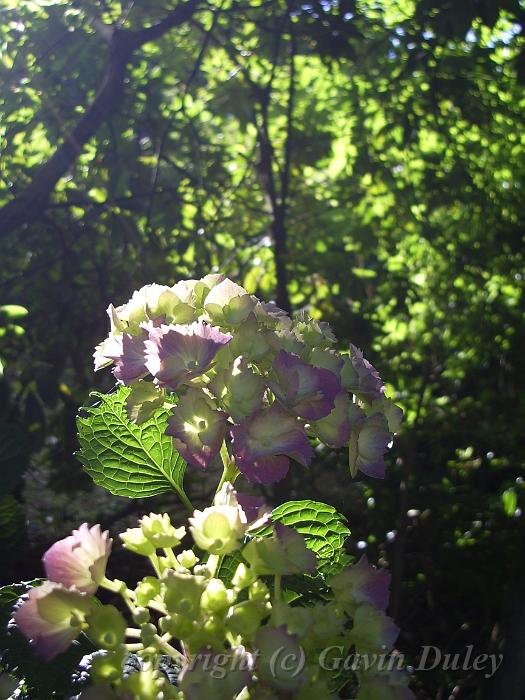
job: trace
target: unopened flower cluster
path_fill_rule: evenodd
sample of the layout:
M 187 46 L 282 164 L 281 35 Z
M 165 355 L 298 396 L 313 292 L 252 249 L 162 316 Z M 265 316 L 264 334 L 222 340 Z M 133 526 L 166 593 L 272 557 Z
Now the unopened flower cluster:
M 174 402 L 167 430 L 177 450 L 190 465 L 206 470 L 217 456 L 224 441 L 230 444 L 235 467 L 252 482 L 267 484 L 278 481 L 286 475 L 291 459 L 307 467 L 313 458 L 312 439 L 334 448 L 348 447 L 351 474 L 360 471 L 375 478 L 385 475 L 384 455 L 401 421 L 401 412 L 385 394 L 385 387 L 377 371 L 353 344 L 345 354 L 335 349 L 336 339 L 327 324 L 303 316 L 293 319 L 273 304 L 264 303 L 227 278 L 215 273 L 198 280 L 181 281 L 171 287 L 153 284 L 136 291 L 126 304 L 107 309 L 111 324 L 110 335 L 95 349 L 95 369 L 113 364 L 113 374 L 120 383 L 132 386 L 127 412 L 136 423 L 146 420 L 161 404 Z
M 45 660 L 61 654 L 81 634 L 87 635 L 97 651 L 90 656 L 90 686 L 80 693 L 80 700 L 209 700 L 278 700 L 285 697 L 300 700 L 337 699 L 342 678 L 337 678 L 327 656 L 330 649 L 361 654 L 384 654 L 392 649 L 399 631 L 384 611 L 388 601 L 389 573 L 370 566 L 365 558 L 328 579 L 326 599 L 308 607 L 286 604 L 280 588 L 290 575 L 301 576 L 316 571 L 316 557 L 301 534 L 276 522 L 272 532 L 263 519 L 250 523 L 230 483 L 223 485 L 210 508 L 195 512 L 188 522 L 193 545 L 185 550 L 182 541 L 189 541 L 185 527 L 174 527 L 166 514 L 144 516 L 138 526 L 119 535 L 128 550 L 151 560 L 152 572 L 133 587 L 105 576 L 112 543 L 106 531 L 84 524 L 69 537 L 54 544 L 42 558 L 48 580 L 31 590 L 15 612 L 15 623 Z M 357 700 L 412 700 L 405 673 L 371 668 L 353 670 L 352 683 L 359 686 Z M 122 596 L 122 606 L 100 603 L 93 595 L 100 586 Z M 181 668 L 175 686 L 158 667 L 167 655 Z M 125 662 L 131 652 L 139 658 L 139 671 L 125 673 Z M 228 575 L 222 572 L 223 557 L 234 554 L 236 563 Z M 263 524 L 269 532 L 264 537 L 255 535 Z

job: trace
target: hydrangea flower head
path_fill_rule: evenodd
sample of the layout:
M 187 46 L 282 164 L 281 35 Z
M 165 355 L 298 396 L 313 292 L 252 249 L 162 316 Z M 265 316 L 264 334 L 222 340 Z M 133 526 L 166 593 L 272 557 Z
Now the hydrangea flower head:
M 292 317 L 272 303 L 261 302 L 244 288 L 217 273 L 199 279 L 181 281 L 171 287 L 154 284 L 141 287 L 125 305 L 108 308 L 112 332 L 96 349 L 95 360 L 96 369 L 114 363 L 113 373 L 120 383 L 133 386 L 126 405 L 129 419 L 140 425 L 168 403 L 175 404 L 166 432 L 173 438 L 175 448 L 190 465 L 203 469 L 210 468 L 225 441 L 232 455 L 231 461 L 244 476 L 254 483 L 269 484 L 285 478 L 292 459 L 307 467 L 314 455 L 309 439 L 316 439 L 333 449 L 348 446 L 351 475 L 359 471 L 381 479 L 385 469 L 384 455 L 390 444 L 392 435 L 398 431 L 402 413 L 385 394 L 385 387 L 376 369 L 365 359 L 360 349 L 351 344 L 348 357 L 335 350 L 336 339 L 329 325 L 301 313 Z

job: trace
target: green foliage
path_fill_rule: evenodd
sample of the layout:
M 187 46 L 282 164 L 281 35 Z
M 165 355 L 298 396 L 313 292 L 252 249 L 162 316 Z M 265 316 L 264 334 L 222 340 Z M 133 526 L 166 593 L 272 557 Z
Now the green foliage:
M 407 417 L 386 484 L 358 484 L 341 495 L 339 464 L 310 469 L 300 481 L 314 499 L 340 498 L 338 509 L 351 516 L 353 533 L 391 562 L 404 559 L 402 593 L 410 604 L 410 638 L 448 650 L 451 638 L 487 646 L 500 616 L 500 593 L 518 574 L 523 546 L 520 523 L 509 488 L 522 501 L 524 405 L 524 206 L 525 177 L 523 8 L 517 0 L 293 3 L 293 22 L 287 23 L 288 3 L 247 0 L 200 12 L 198 22 L 145 46 L 133 57 L 123 105 L 101 128 L 54 191 L 50 205 L 34 224 L 2 238 L 1 301 L 30 309 L 22 324 L 2 318 L 0 355 L 6 367 L 2 393 L 9 421 L 28 426 L 55 491 L 86 488 L 75 479 L 73 416 L 94 382 L 89 358 L 94 345 L 104 334 L 99 312 L 112 300 L 125 302 L 133 289 L 153 280 L 170 282 L 220 269 L 266 299 L 276 297 L 274 218 L 267 187 L 289 172 L 286 211 L 288 291 L 291 303 L 331 322 L 338 336 L 364 347 L 387 381 L 398 389 Z M 53 4 L 7 2 L 0 31 L 0 72 L 5 86 L 0 107 L 0 206 L 32 178 L 32 167 L 45 161 L 99 86 L 107 58 L 105 41 L 92 28 L 94 18 L 136 30 L 163 17 L 163 4 L 135 3 L 124 16 L 118 2 Z M 460 673 L 421 679 L 429 696 L 449 692 L 463 680 Z M 294 78 L 288 171 L 285 166 L 292 53 Z M 266 130 L 271 142 L 272 168 L 266 170 L 261 145 Z M 169 490 L 169 482 L 153 467 L 154 481 Z M 396 530 L 406 536 L 392 545 L 385 534 Z M 108 378 L 98 375 L 98 389 L 109 391 Z M 400 497 L 396 485 L 402 472 L 406 489 Z M 276 490 L 275 503 L 291 496 Z M 407 509 L 421 514 L 407 519 Z
M 114 494 L 134 498 L 150 497 L 173 489 L 184 500 L 183 480 L 186 463 L 174 449 L 172 439 L 164 434 L 170 409 L 161 409 L 139 426 L 129 422 L 126 411 L 126 402 L 130 392 L 129 388 L 120 387 L 110 395 L 94 394 L 101 401 L 94 406 L 85 409 L 86 416 L 79 416 L 77 421 L 80 450 L 77 456 L 95 482 Z
M 501 498 L 503 507 L 505 514 L 509 517 L 514 517 L 517 505 L 517 495 L 515 489 L 506 489 L 502 494 Z
M 327 504 L 310 500 L 286 502 L 273 510 L 271 518 L 273 522 L 279 522 L 296 530 L 304 536 L 308 547 L 316 553 L 319 571 L 323 573 L 334 573 L 348 563 L 348 558 L 345 554 L 344 543 L 351 533 L 345 523 L 346 518 L 333 507 Z M 256 532 L 257 536 L 268 536 L 272 531 L 272 525 L 267 525 Z

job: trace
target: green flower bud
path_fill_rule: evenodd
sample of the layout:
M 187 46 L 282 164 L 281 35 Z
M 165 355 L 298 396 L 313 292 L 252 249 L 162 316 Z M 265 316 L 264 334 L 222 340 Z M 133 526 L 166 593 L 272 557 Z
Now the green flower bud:
M 187 569 L 191 569 L 193 567 L 198 563 L 199 559 L 192 550 L 185 550 L 177 556 L 177 560 L 181 566 Z
M 146 607 L 149 603 L 152 600 L 160 594 L 160 587 L 161 589 L 160 581 L 156 578 L 151 576 L 147 576 L 138 584 L 135 590 L 135 597 L 136 603 L 140 606 Z
M 228 614 L 226 622 L 228 629 L 236 635 L 240 635 L 245 640 L 252 640 L 255 634 L 259 628 L 262 620 L 265 615 L 264 608 L 259 602 L 249 601 L 245 601 L 231 608 Z
M 125 548 L 137 554 L 145 556 L 149 556 L 155 553 L 155 547 L 145 536 L 141 528 L 130 528 L 119 535 L 123 543 Z
M 123 666 L 125 655 L 125 647 L 120 647 L 114 651 L 105 653 L 103 652 L 95 654 L 92 658 L 91 673 L 91 677 L 94 683 L 99 684 L 115 681 L 121 678 L 122 674 Z
M 141 608 L 136 608 L 133 614 L 133 619 L 136 624 L 140 625 L 146 623 L 150 621 L 150 613 L 148 609 L 143 607 L 139 607 Z
M 232 584 L 236 590 L 240 590 L 244 589 L 255 581 L 256 577 L 249 567 L 244 564 L 245 563 L 240 563 L 238 566 L 232 579 Z
M 189 519 L 191 533 L 195 542 L 200 548 L 213 554 L 222 555 L 228 554 L 239 548 L 246 529 L 246 523 L 244 512 L 236 505 L 215 505 L 200 511 L 194 511 L 193 517 Z
M 127 625 L 126 621 L 120 612 L 112 605 L 96 606 L 86 618 L 89 628 L 87 633 L 89 637 L 98 648 L 102 648 L 110 650 L 114 650 L 124 642 L 125 632 Z
M 270 595 L 268 587 L 264 582 L 260 580 L 256 580 L 250 585 L 249 592 L 249 599 L 255 601 L 264 602 L 270 600 Z
M 165 548 L 178 546 L 185 535 L 186 531 L 184 527 L 174 528 L 167 513 L 161 515 L 152 513 L 151 512 L 149 516 L 143 516 L 140 522 L 142 531 L 145 538 L 153 544 L 155 548 Z
M 225 626 L 223 617 L 219 615 L 212 615 L 203 623 L 203 630 L 208 637 L 207 646 L 211 646 L 217 648 L 222 648 L 224 643 L 225 631 Z
M 125 679 L 122 684 L 122 689 L 131 693 L 133 698 L 139 698 L 145 700 L 152 700 L 164 697 L 162 692 L 168 684 L 164 681 L 158 671 L 148 670 L 132 674 Z M 127 693 L 123 695 L 127 698 Z
M 201 597 L 201 607 L 205 610 L 211 612 L 217 612 L 225 609 L 232 605 L 235 601 L 236 596 L 234 591 L 227 589 L 224 583 L 219 579 L 211 579 Z
M 156 638 L 157 634 L 157 628 L 151 623 L 145 623 L 141 625 L 141 639 L 144 646 L 145 647 L 151 646 L 155 647 L 157 642 Z
M 191 618 L 176 613 L 169 616 L 161 618 L 159 623 L 162 633 L 166 633 L 168 632 L 173 636 L 179 639 L 185 639 L 191 636 L 195 632 L 196 624 Z
M 200 611 L 200 600 L 205 587 L 205 581 L 204 577 L 178 572 L 168 571 L 163 581 L 162 594 L 167 608 L 170 613 L 177 613 L 189 616 L 197 616 Z

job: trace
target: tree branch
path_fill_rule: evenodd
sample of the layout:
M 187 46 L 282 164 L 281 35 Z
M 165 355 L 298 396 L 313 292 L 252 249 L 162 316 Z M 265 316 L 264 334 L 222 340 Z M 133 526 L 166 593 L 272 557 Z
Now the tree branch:
M 188 0 L 171 11 L 157 24 L 139 31 L 126 31 L 115 28 L 109 41 L 110 47 L 109 60 L 97 94 L 91 104 L 48 161 L 36 169 L 28 186 L 0 209 L 0 235 L 6 235 L 19 227 L 34 222 L 47 207 L 51 195 L 57 183 L 74 163 L 84 147 L 108 118 L 118 110 L 123 96 L 127 67 L 135 50 L 147 43 L 158 39 L 171 29 L 188 21 L 196 10 L 198 0 Z

